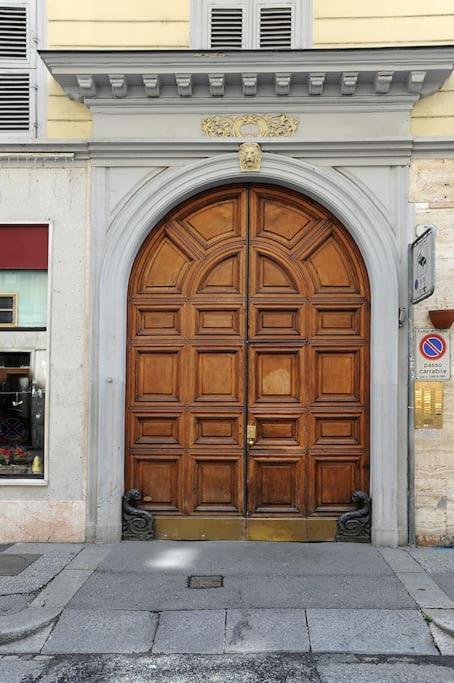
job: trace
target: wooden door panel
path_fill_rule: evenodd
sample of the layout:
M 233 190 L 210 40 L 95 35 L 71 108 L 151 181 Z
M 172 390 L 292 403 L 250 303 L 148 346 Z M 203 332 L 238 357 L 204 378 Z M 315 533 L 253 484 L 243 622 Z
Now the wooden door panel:
M 292 415 L 287 412 L 284 414 L 280 414 L 275 411 L 269 414 L 258 414 L 254 411 L 249 418 L 249 423 L 255 425 L 256 429 L 256 434 L 255 443 L 251 450 L 260 449 L 282 449 L 291 448 L 293 451 L 295 448 L 304 449 L 305 445 L 305 431 L 304 426 L 305 414 Z
M 310 435 L 309 447 L 314 448 L 331 449 L 335 448 L 345 449 L 345 447 L 360 449 L 365 448 L 365 420 L 364 411 L 352 412 L 346 413 L 344 407 L 340 406 L 331 412 L 311 412 L 309 417 L 310 425 L 309 431 Z
M 311 368 L 312 390 L 312 403 L 326 402 L 336 402 L 363 403 L 365 390 L 364 381 L 364 348 L 324 347 L 312 347 L 310 351 L 311 360 L 308 362 Z
M 276 296 L 297 295 L 302 293 L 301 288 L 295 273 L 285 258 L 279 253 L 270 253 L 262 249 L 253 247 L 251 263 L 251 296 L 258 295 Z
M 312 253 L 305 260 L 305 265 L 313 283 L 314 293 L 331 293 L 329 294 L 359 293 L 360 287 L 356 273 L 350 260 L 348 252 L 344 250 L 343 245 L 340 241 L 336 239 L 336 235 L 331 235 Z
M 312 455 L 309 460 L 310 467 L 308 476 L 309 486 L 309 504 L 310 512 L 317 514 L 330 514 L 336 516 L 342 512 L 351 508 L 351 497 L 354 490 L 362 487 L 361 474 L 360 470 L 361 458 L 348 456 L 342 457 L 332 457 Z
M 250 327 L 250 339 L 262 339 L 269 340 L 274 339 L 287 340 L 297 338 L 305 338 L 305 308 L 304 304 L 297 304 L 290 306 L 283 306 L 281 302 L 263 304 L 251 302 L 250 307 L 251 312 Z
M 283 456 L 279 458 L 269 457 L 254 457 L 249 458 L 249 511 L 250 515 L 277 513 L 284 515 L 301 513 L 305 513 L 304 504 L 304 497 L 303 462 L 302 458 L 291 458 Z
M 189 207 L 179 212 L 175 220 L 183 229 L 187 233 L 195 238 L 206 252 L 220 244 L 225 245 L 232 241 L 244 240 L 246 228 L 247 196 L 243 189 L 234 187 L 230 189 L 224 189 L 219 192 L 216 191 L 205 195 L 191 203 Z
M 191 448 L 196 447 L 212 448 L 216 446 L 238 447 L 242 453 L 243 447 L 243 429 L 242 425 L 243 417 L 243 412 L 207 412 L 193 412 L 191 415 L 191 421 L 190 444 Z
M 243 492 L 242 461 L 241 456 L 229 456 L 215 454 L 213 455 L 193 456 L 191 460 L 192 482 L 192 500 L 191 512 L 206 513 L 239 513 L 243 511 Z
M 186 348 L 182 347 L 148 347 L 132 348 L 134 391 L 132 397 L 133 403 L 160 403 L 164 402 L 181 403 L 185 400 L 186 369 L 185 364 Z
M 193 369 L 193 385 L 191 403 L 207 402 L 219 404 L 226 403 L 242 403 L 243 399 L 243 347 L 229 347 L 223 346 L 218 348 L 213 346 L 200 347 L 192 346 L 191 365 Z
M 138 446 L 147 446 L 151 448 L 159 446 L 174 447 L 183 448 L 185 445 L 184 412 L 137 412 L 135 411 L 130 413 L 131 422 L 129 431 L 131 448 Z
M 364 310 L 365 304 L 315 303 L 311 307 L 311 333 L 312 337 L 332 338 L 345 337 L 349 337 L 364 338 L 364 321 L 365 317 Z
M 192 318 L 194 322 L 193 329 L 193 336 L 212 337 L 210 338 L 223 337 L 238 337 L 244 338 L 244 307 L 240 305 L 232 305 L 226 304 L 220 305 L 196 304 L 191 311 Z
M 250 348 L 249 360 L 250 376 L 250 407 L 262 404 L 300 404 L 303 400 L 304 389 L 303 372 L 304 357 L 305 349 L 301 347 L 259 345 Z
M 155 338 L 159 339 L 164 338 L 168 338 L 181 337 L 183 324 L 184 306 L 175 304 L 176 305 L 160 304 L 153 305 L 145 304 L 133 304 L 131 312 L 131 325 L 133 338 L 139 338 L 138 341 L 143 337 Z
M 137 486 L 141 492 L 144 505 L 154 511 L 170 513 L 183 513 L 183 504 L 181 492 L 181 484 L 184 479 L 182 455 L 161 455 L 141 457 L 136 455 L 133 459 L 133 476 Z
M 239 250 L 229 254 L 216 255 L 208 264 L 202 263 L 195 277 L 195 282 L 193 290 L 194 295 L 208 295 L 215 297 L 222 295 L 239 295 L 244 294 L 244 265 L 243 250 Z
M 279 189 L 270 187 L 264 187 L 251 192 L 250 208 L 251 219 L 250 232 L 252 240 L 261 240 L 268 243 L 274 242 L 292 251 L 301 240 L 310 241 L 313 233 L 317 227 L 326 223 L 326 212 L 318 207 L 313 202 L 307 201 L 301 196 L 283 192 Z
M 162 240 L 156 245 L 156 250 L 150 255 L 150 259 L 144 265 L 138 285 L 138 294 L 150 294 L 169 293 L 178 294 L 182 293 L 188 272 L 194 260 L 194 255 L 189 252 L 183 245 L 167 232 L 163 232 Z

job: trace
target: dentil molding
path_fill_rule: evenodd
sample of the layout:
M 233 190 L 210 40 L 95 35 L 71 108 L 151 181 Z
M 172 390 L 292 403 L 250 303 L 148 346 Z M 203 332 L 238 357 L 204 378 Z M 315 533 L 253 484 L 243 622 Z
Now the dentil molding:
M 287 108 L 292 101 L 325 102 L 328 107 L 341 102 L 354 107 L 358 101 L 364 106 L 368 104 L 387 106 L 395 100 L 401 106 L 404 101 L 409 109 L 418 98 L 435 92 L 451 73 L 454 62 L 454 46 L 448 46 L 342 49 L 281 50 L 196 51 L 192 50 L 91 51 L 41 50 L 40 55 L 52 75 L 71 99 L 86 102 L 91 109 L 110 101 L 117 106 L 134 103 L 152 107 L 157 102 L 180 103 L 187 107 L 210 101 L 243 103 L 285 101 Z

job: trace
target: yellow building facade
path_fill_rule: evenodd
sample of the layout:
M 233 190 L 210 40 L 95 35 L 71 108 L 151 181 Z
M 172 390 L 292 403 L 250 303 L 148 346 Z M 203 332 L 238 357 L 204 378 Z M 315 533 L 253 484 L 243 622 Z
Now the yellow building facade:
M 105 50 L 114 49 L 185 49 L 190 47 L 190 0 L 170 0 L 164 4 L 138 0 L 125 4 L 114 4 L 106 0 L 95 2 L 84 0 L 76 4 L 68 0 L 47 0 L 47 42 L 49 49 Z M 387 0 L 379 3 L 379 13 L 375 3 L 365 3 L 360 0 L 314 0 L 313 15 L 313 48 L 421 45 L 440 45 L 452 43 L 454 32 L 454 13 L 451 0 L 434 0 L 429 6 L 422 0 Z M 438 93 L 416 104 L 412 114 L 412 133 L 418 136 L 452 136 L 454 131 L 454 76 L 450 76 Z M 84 138 L 90 136 L 90 115 L 86 107 L 69 101 L 55 82 L 49 78 L 48 121 L 48 136 L 54 138 Z

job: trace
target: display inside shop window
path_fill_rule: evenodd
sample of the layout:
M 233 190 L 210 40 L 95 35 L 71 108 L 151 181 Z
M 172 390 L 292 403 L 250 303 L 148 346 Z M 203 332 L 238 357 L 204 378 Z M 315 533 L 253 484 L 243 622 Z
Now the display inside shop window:
M 6 352 L 0 353 L 0 478 L 18 478 L 35 479 L 44 477 L 44 426 L 45 404 L 45 351 L 39 351 L 34 353 Z

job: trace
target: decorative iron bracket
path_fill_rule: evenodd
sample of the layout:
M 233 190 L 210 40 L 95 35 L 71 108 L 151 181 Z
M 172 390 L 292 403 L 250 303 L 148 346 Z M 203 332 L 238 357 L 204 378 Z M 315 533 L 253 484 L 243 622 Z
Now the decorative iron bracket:
M 352 502 L 356 509 L 342 514 L 337 520 L 336 541 L 344 542 L 371 543 L 371 510 L 372 502 L 369 496 L 365 492 L 357 490 L 353 493 Z
M 123 494 L 122 501 L 122 536 L 124 540 L 131 540 L 148 541 L 154 539 L 154 516 L 150 512 L 137 507 L 142 499 L 142 493 L 137 489 L 130 489 Z

